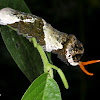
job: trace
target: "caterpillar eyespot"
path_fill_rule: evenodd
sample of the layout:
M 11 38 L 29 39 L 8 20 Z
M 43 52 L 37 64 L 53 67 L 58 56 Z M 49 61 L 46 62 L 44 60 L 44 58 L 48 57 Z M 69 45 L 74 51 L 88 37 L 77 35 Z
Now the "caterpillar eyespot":
M 35 37 L 37 41 L 42 47 L 44 51 L 50 52 L 54 53 L 58 55 L 58 59 L 59 57 L 63 62 L 67 63 L 67 62 L 71 64 L 73 66 L 80 65 L 81 69 L 85 72 L 83 66 L 86 64 L 81 62 L 80 64 L 80 59 L 84 52 L 84 49 L 82 43 L 78 40 L 77 39 L 74 34 L 69 34 L 69 35 L 65 33 L 59 31 L 54 28 L 43 19 L 40 17 L 27 13 L 22 12 L 9 8 L 4 8 L 0 10 L 0 24 L 3 25 L 8 25 L 17 30 L 18 35 L 22 35 L 26 37 L 28 39 L 32 39 L 30 38 Z M 100 60 L 96 60 L 96 62 L 99 62 Z

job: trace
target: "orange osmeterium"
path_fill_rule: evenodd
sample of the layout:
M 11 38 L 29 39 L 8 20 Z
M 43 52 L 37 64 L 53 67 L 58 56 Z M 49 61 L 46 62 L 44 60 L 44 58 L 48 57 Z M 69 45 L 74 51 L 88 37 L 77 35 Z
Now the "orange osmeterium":
M 89 73 L 85 68 L 84 66 L 86 65 L 95 63 L 100 62 L 100 60 L 90 60 L 92 61 L 82 62 L 80 61 L 79 65 L 83 72 L 84 72 L 88 75 L 93 76 L 93 73 Z

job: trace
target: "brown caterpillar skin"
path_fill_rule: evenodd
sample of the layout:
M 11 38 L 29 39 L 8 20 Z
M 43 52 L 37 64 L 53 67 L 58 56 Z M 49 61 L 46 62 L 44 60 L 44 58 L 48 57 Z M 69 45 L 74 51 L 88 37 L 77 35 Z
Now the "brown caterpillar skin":
M 42 47 L 45 51 L 54 53 L 58 55 L 58 59 L 59 57 L 64 63 L 68 62 L 72 65 L 74 66 L 78 65 L 81 57 L 84 52 L 84 49 L 82 43 L 79 43 L 81 42 L 77 40 L 75 36 L 71 34 L 72 35 L 69 35 L 65 33 L 59 31 L 55 29 L 43 19 L 34 15 L 26 13 L 11 9 L 12 8 L 5 8 L 0 10 L 0 22 L 1 20 L 0 24 L 5 25 L 9 25 L 14 28 L 17 29 L 17 33 L 24 36 L 28 39 L 33 38 L 31 37 L 35 37 L 37 41 Z M 2 15 L 3 17 L 2 12 L 6 15 L 5 16 L 10 16 L 8 17 L 14 19 L 13 22 L 8 20 L 8 22 L 7 23 L 5 19 L 8 19 L 5 17 L 3 20 Z
M 28 39 L 33 38 L 31 37 L 35 37 L 37 41 L 41 46 L 45 44 L 44 38 L 43 27 L 43 22 L 40 20 L 42 19 L 35 21 L 34 25 L 33 23 L 25 23 L 22 21 L 21 20 L 18 24 L 18 22 L 13 24 L 9 24 L 10 26 L 16 29 L 17 29 L 17 31 L 18 35 L 22 35 L 26 37 Z M 37 24 L 38 24 L 38 25 L 37 26 Z

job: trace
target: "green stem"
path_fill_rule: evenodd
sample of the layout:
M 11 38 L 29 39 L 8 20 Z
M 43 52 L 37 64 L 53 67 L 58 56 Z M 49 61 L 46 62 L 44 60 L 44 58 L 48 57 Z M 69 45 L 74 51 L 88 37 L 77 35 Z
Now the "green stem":
M 14 28 L 9 25 L 7 25 L 8 27 L 15 31 L 16 31 L 18 30 Z
M 64 74 L 61 69 L 53 65 L 50 66 L 54 69 L 57 70 L 58 73 L 66 89 L 70 88 L 69 87 L 67 80 Z
M 40 54 L 43 62 L 44 64 L 44 72 L 48 72 L 51 77 L 53 78 L 53 73 L 52 68 L 56 70 L 57 70 L 58 73 L 61 78 L 64 85 L 67 90 L 69 88 L 68 83 L 64 74 L 61 69 L 49 63 L 45 53 L 40 45 L 38 44 L 37 43 L 36 39 L 33 37 L 31 40 L 33 41 L 34 47 L 36 47 Z
M 44 66 L 44 72 L 47 73 L 48 72 L 51 78 L 52 77 L 53 79 L 53 71 L 51 67 L 50 68 L 50 63 L 49 63 L 44 51 L 43 51 L 42 47 L 38 44 L 37 43 L 36 39 L 33 37 L 31 40 L 33 41 L 34 47 L 36 47 L 42 59 Z
M 54 64 L 53 63 L 51 59 L 51 52 L 45 52 L 47 57 L 50 64 Z

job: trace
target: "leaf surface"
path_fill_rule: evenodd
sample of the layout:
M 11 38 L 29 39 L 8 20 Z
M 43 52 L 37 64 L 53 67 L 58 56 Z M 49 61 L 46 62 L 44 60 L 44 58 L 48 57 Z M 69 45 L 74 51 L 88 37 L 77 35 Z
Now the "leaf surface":
M 2 37 L 5 44 L 12 57 L 18 66 L 21 70 L 31 82 L 35 79 L 34 78 L 38 77 L 39 75 L 43 73 L 42 61 L 38 52 L 33 46 L 33 44 L 28 41 L 25 37 L 21 36 L 18 35 L 17 32 L 14 31 L 6 26 L 1 26 L 0 28 Z M 11 8 L 26 12 L 30 12 L 30 11 L 24 1 L 25 0 L 0 0 L 0 8 L 8 7 L 12 7 Z
M 59 88 L 57 84 L 54 79 L 53 79 L 49 77 L 48 78 L 48 73 L 45 73 L 43 74 L 34 81 L 27 90 L 23 96 L 21 100 L 61 100 L 61 97 Z

